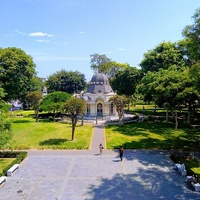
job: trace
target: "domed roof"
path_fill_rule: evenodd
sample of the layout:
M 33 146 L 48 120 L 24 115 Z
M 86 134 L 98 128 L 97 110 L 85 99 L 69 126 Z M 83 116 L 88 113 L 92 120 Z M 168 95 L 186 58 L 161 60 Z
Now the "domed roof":
M 113 91 L 109 83 L 109 79 L 108 78 L 105 74 L 101 73 L 96 73 L 92 78 L 89 84 L 89 86 L 87 92 L 96 94 L 99 93 L 107 94 L 108 93 L 113 93 Z
M 108 78 L 105 74 L 101 73 L 97 73 L 94 75 L 93 76 L 91 80 L 91 82 L 103 82 L 104 83 L 109 82 Z

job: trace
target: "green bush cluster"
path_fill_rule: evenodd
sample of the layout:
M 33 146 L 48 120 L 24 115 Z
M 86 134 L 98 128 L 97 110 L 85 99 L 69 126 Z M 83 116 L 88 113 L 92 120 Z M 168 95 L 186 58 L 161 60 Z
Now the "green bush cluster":
M 0 176 L 5 175 L 6 175 L 7 171 L 15 164 L 19 164 L 27 155 L 27 152 L 14 152 L 10 151 L 9 152 L 7 151 L 3 151 L 5 152 L 0 152 L 0 158 L 16 158 L 13 162 L 4 169 L 3 168 L 3 173 L 0 173 Z

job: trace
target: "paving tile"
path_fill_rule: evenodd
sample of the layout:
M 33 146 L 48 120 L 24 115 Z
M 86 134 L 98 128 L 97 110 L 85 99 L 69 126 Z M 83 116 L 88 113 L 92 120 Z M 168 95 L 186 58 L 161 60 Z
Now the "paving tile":
M 98 145 L 94 145 L 91 150 L 81 151 L 52 150 L 28 151 L 28 156 L 20 165 L 20 169 L 16 170 L 12 177 L 8 177 L 8 181 L 0 185 L 0 200 L 117 200 L 123 199 L 127 200 L 131 199 L 154 200 L 170 200 L 174 199 L 181 200 L 191 200 L 200 199 L 200 193 L 192 190 L 187 184 L 184 177 L 177 174 L 174 169 L 174 164 L 169 158 L 168 152 L 156 151 L 132 150 L 126 150 L 123 161 L 121 162 L 116 151 L 112 151 L 104 150 L 102 157 L 98 153 Z M 96 138 L 94 134 L 93 143 L 96 139 L 96 144 L 98 144 L 99 140 L 104 141 L 103 130 L 104 129 L 100 128 L 93 132 L 99 136 Z

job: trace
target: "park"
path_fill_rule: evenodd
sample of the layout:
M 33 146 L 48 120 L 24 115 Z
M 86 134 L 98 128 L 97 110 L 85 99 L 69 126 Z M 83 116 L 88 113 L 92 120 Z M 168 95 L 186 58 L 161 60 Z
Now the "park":
M 162 42 L 152 49 L 145 53 L 139 65 L 140 69 L 125 63 L 121 63 L 111 59 L 104 54 L 95 53 L 90 55 L 91 61 L 90 69 L 94 72 L 90 81 L 86 81 L 85 74 L 78 71 L 72 71 L 63 69 L 52 74 L 46 78 L 38 77 L 32 57 L 19 47 L 0 48 L 0 192 L 0 200 L 39 200 L 86 200 L 145 199 L 149 200 L 164 199 L 200 199 L 200 59 L 200 9 L 197 9 L 193 17 L 193 24 L 183 28 L 183 39 L 176 42 Z M 123 155 L 119 155 L 119 149 L 123 150 Z M 52 37 L 54 35 L 42 34 L 44 36 Z

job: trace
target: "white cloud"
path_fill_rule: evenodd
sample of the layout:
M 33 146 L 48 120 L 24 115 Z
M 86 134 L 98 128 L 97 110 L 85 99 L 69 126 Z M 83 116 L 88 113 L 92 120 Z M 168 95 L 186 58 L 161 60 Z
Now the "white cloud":
M 80 34 L 84 34 L 83 30 L 82 32 L 81 30 Z
M 16 30 L 14 31 L 21 35 L 27 35 L 25 33 L 18 30 Z
M 38 42 L 45 43 L 49 43 L 51 41 L 49 40 L 35 40 Z
M 55 42 L 52 44 L 61 45 L 67 45 L 69 43 L 65 42 Z
M 127 49 L 123 48 L 120 48 L 117 50 L 121 51 L 125 51 Z
M 49 37 L 53 37 L 54 35 L 41 32 L 31 32 L 33 33 L 29 33 L 28 36 L 35 37 L 46 37 L 44 36 Z

